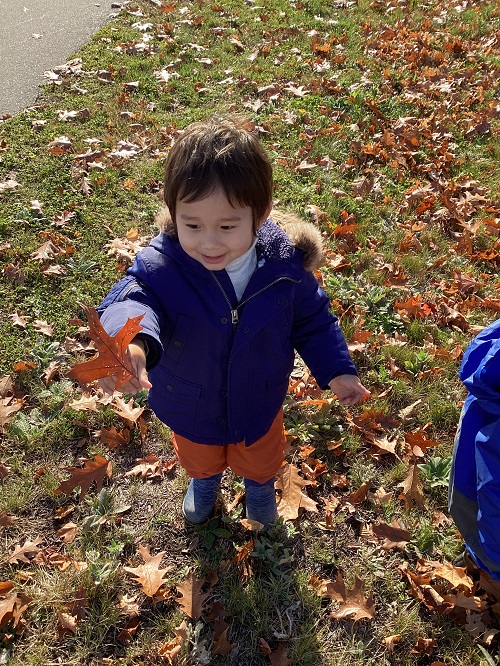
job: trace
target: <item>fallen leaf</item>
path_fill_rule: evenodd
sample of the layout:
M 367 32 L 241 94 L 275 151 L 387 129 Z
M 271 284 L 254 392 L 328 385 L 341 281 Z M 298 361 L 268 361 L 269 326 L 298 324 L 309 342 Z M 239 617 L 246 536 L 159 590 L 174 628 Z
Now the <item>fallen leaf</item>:
M 23 401 L 17 399 L 12 396 L 0 398 L 0 430 L 3 430 L 4 426 L 11 422 L 15 414 L 22 409 L 23 405 Z
M 425 508 L 426 505 L 424 497 L 423 488 L 419 478 L 417 465 L 414 463 L 410 465 L 408 473 L 404 480 L 398 487 L 402 488 L 402 491 L 398 497 L 398 498 L 403 500 L 407 511 L 415 507 Z
M 61 539 L 64 543 L 68 544 L 73 542 L 77 535 L 78 531 L 78 527 L 74 522 L 69 522 L 64 525 L 58 530 L 56 532 L 56 536 Z
M 336 583 L 342 597 L 340 604 L 339 610 L 331 613 L 331 617 L 335 619 L 342 619 L 348 617 L 355 621 L 362 619 L 372 619 L 375 615 L 375 608 L 373 596 L 365 598 L 364 593 L 364 583 L 360 577 L 355 574 L 355 586 L 350 590 L 346 589 L 342 576 L 339 571 Z
M 302 488 L 311 484 L 311 481 L 306 480 L 299 476 L 299 471 L 295 465 L 285 463 L 279 471 L 277 475 L 275 486 L 278 490 L 281 490 L 281 497 L 278 506 L 278 514 L 286 520 L 293 520 L 298 518 L 300 508 L 316 513 L 318 512 L 317 503 L 312 500 L 302 492 Z
M 437 644 L 437 641 L 434 639 L 430 639 L 419 637 L 415 646 L 412 648 L 411 653 L 416 654 L 425 654 L 430 655 Z
M 164 583 L 166 573 L 171 570 L 171 566 L 160 570 L 160 565 L 166 551 L 162 551 L 154 556 L 151 556 L 149 546 L 145 546 L 139 546 L 138 550 L 145 563 L 134 568 L 135 567 L 124 567 L 124 570 L 133 575 L 138 580 L 136 581 L 140 586 L 142 591 L 149 597 L 153 597 Z
M 390 653 L 393 653 L 395 649 L 395 645 L 400 642 L 402 637 L 401 634 L 396 634 L 398 635 L 394 635 L 384 638 L 384 643 Z
M 11 526 L 18 518 L 14 515 L 9 514 L 6 510 L 5 510 L 0 513 L 0 527 L 3 528 L 7 528 Z
M 162 478 L 162 465 L 160 459 L 151 454 L 145 458 L 137 459 L 137 464 L 130 470 L 125 473 L 125 476 L 140 476 L 143 480 L 157 478 Z
M 289 666 L 293 663 L 291 661 L 287 655 L 287 648 L 285 644 L 281 643 L 275 652 L 271 652 L 269 656 L 270 662 L 272 666 Z
M 10 624 L 15 629 L 19 625 L 22 615 L 32 600 L 22 593 L 18 593 L 13 590 L 14 584 L 9 581 L 0 581 L 0 627 L 5 627 Z
M 94 433 L 106 447 L 110 450 L 126 446 L 129 442 L 131 433 L 129 429 L 125 428 L 118 430 L 113 426 L 108 427 L 104 427 Z
M 392 525 L 388 525 L 387 523 L 383 523 L 376 525 L 372 525 L 372 529 L 373 533 L 378 539 L 383 540 L 381 547 L 384 550 L 388 550 L 393 548 L 397 548 L 402 551 L 411 538 L 409 531 L 400 527 L 396 518 L 392 518 Z
M 97 493 L 102 489 L 105 477 L 111 478 L 112 474 L 112 468 L 111 463 L 99 455 L 95 455 L 94 460 L 86 459 L 83 462 L 85 467 L 65 467 L 64 469 L 70 473 L 70 478 L 62 482 L 59 487 L 55 489 L 54 493 L 57 494 L 63 493 L 69 496 L 76 487 L 80 487 L 79 501 L 81 501 L 88 491 L 92 483 L 95 482 Z
M 177 590 L 181 596 L 177 600 L 182 609 L 187 616 L 194 620 L 198 620 L 201 616 L 205 604 L 209 596 L 209 592 L 201 593 L 202 588 L 206 582 L 205 578 L 199 579 L 191 570 L 183 583 L 177 585 Z
M 40 537 L 36 537 L 34 541 L 26 539 L 23 545 L 19 545 L 15 547 L 13 552 L 8 556 L 7 561 L 12 564 L 16 564 L 20 562 L 26 563 L 30 563 L 31 559 L 40 551 L 39 544 L 44 540 Z

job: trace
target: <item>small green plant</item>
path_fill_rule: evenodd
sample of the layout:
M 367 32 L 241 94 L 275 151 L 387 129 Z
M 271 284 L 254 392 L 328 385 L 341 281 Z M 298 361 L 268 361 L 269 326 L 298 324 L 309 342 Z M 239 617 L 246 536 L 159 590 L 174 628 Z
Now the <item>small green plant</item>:
M 442 487 L 448 487 L 452 461 L 452 457 L 443 458 L 436 456 L 429 459 L 427 463 L 417 465 L 420 471 L 421 471 L 426 481 L 431 488 Z
M 376 285 L 370 285 L 364 291 L 361 296 L 361 305 L 366 308 L 366 327 L 371 330 L 377 333 L 384 332 L 382 333 L 392 334 L 404 331 L 404 324 L 399 315 L 394 311 L 393 304 L 393 298 L 386 288 Z
M 284 565 L 289 565 L 293 560 L 293 555 L 290 548 L 284 545 L 282 542 L 271 540 L 264 535 L 260 535 L 255 539 L 254 546 L 254 551 L 250 554 L 255 558 L 261 560 L 268 569 L 276 576 L 289 576 L 290 572 L 288 568 L 283 569 Z
M 92 260 L 86 259 L 85 257 L 75 258 L 71 257 L 68 261 L 67 265 L 71 272 L 77 276 L 82 277 L 88 276 L 93 273 L 97 270 L 99 266 L 97 262 Z
M 407 360 L 404 363 L 405 368 L 411 375 L 415 376 L 422 372 L 431 359 L 431 357 L 428 353 L 423 350 L 419 350 L 419 351 L 415 353 L 413 359 Z
M 112 522 L 116 516 L 127 511 L 129 507 L 118 503 L 116 499 L 114 491 L 103 487 L 97 496 L 86 496 L 86 502 L 91 508 L 91 513 L 83 520 L 82 527 L 85 530 L 99 529 L 108 522 Z
M 44 370 L 56 357 L 59 351 L 60 343 L 55 341 L 40 340 L 30 351 L 30 355 L 36 360 L 37 365 L 40 370 Z

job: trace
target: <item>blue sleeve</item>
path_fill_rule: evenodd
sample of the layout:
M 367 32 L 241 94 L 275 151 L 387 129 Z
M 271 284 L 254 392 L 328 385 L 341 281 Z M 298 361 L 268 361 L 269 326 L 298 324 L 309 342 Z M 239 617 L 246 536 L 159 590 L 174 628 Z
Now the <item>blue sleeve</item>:
M 292 341 L 293 345 L 313 374 L 320 388 L 329 389 L 329 382 L 335 377 L 342 374 L 358 375 L 357 371 L 352 360 L 344 337 L 340 329 L 337 318 L 330 312 L 330 300 L 320 288 L 316 279 L 311 273 L 305 272 L 304 278 L 297 288 L 294 306 L 294 321 L 292 329 Z
M 161 306 L 153 292 L 141 276 L 146 276 L 147 272 L 139 254 L 133 266 L 128 272 L 127 276 L 114 285 L 97 309 L 103 326 L 110 335 L 115 335 L 126 323 L 128 319 L 139 315 L 143 315 L 141 322 L 142 330 L 137 337 L 145 339 L 148 345 L 147 366 L 148 371 L 159 362 L 163 352 L 161 333 L 164 323 L 164 317 Z
M 478 512 L 477 516 L 479 536 L 485 555 L 500 568 L 500 537 L 499 533 L 500 517 L 500 448 L 498 444 L 500 436 L 500 421 L 496 419 L 489 425 L 483 426 L 476 435 L 475 446 L 477 497 Z

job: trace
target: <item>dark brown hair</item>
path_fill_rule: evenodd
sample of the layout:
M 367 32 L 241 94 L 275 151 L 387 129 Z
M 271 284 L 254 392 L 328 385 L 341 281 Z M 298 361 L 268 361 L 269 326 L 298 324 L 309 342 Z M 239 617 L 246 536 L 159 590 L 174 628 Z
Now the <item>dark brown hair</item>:
M 272 202 L 273 188 L 272 166 L 266 153 L 254 132 L 249 128 L 249 124 L 236 118 L 214 117 L 189 125 L 173 145 L 165 164 L 164 200 L 169 210 L 172 222 L 175 228 L 176 204 L 179 199 L 187 203 L 201 200 L 211 194 L 216 188 L 221 187 L 231 205 L 248 206 L 252 208 L 254 231 Z

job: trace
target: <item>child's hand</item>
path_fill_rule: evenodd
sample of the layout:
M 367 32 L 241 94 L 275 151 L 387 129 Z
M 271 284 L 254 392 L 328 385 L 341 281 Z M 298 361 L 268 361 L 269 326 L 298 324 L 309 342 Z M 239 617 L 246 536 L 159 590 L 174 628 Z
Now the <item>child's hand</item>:
M 120 387 L 120 392 L 131 394 L 135 394 L 142 389 L 149 389 L 153 386 L 149 381 L 146 369 L 146 356 L 143 344 L 140 339 L 132 341 L 127 348 L 127 352 L 134 368 L 134 377 L 128 382 Z M 101 387 L 106 393 L 113 394 L 116 384 L 116 377 L 111 376 L 100 379 L 99 383 Z
M 343 374 L 336 377 L 330 381 L 329 385 L 331 390 L 337 397 L 341 405 L 352 405 L 369 398 L 371 396 L 371 392 L 364 387 L 356 375 Z

